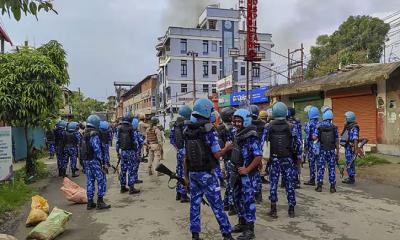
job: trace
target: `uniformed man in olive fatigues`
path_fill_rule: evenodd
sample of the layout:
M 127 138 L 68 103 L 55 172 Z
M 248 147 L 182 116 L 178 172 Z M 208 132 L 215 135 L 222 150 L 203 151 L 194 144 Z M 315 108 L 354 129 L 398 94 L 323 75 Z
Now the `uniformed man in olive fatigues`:
M 151 120 L 151 124 L 149 128 L 147 128 L 145 137 L 146 135 L 145 143 L 147 144 L 149 151 L 149 166 L 148 164 L 149 171 L 149 175 L 152 175 L 160 161 L 161 157 L 161 144 L 163 140 L 162 132 L 160 130 L 157 125 L 159 123 L 159 119 L 156 117 L 152 117 Z M 158 177 L 161 174 L 157 172 Z

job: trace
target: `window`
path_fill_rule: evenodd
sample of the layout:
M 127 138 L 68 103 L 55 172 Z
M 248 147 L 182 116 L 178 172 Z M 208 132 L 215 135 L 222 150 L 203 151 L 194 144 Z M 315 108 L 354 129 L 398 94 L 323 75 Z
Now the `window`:
M 208 93 L 209 91 L 209 85 L 207 84 L 203 84 L 203 93 Z
M 252 76 L 256 78 L 260 77 L 260 64 L 253 64 L 252 72 Z
M 217 20 L 209 20 L 209 29 L 216 30 Z
M 217 66 L 213 65 L 212 68 L 212 73 L 213 75 L 217 74 Z
M 203 77 L 208 77 L 209 73 L 209 62 L 207 61 L 203 61 Z
M 217 92 L 216 89 L 216 84 L 212 84 L 212 93 L 216 93 Z
M 209 49 L 209 45 L 208 40 L 203 40 L 203 53 L 204 55 L 208 55 Z
M 187 61 L 185 60 L 181 60 L 181 76 L 187 76 Z
M 181 48 L 181 52 L 182 54 L 186 54 L 187 52 L 187 39 L 181 39 L 180 42 Z
M 213 52 L 217 52 L 218 48 L 218 46 L 216 41 L 213 41 L 212 44 L 212 50 Z
M 181 84 L 181 93 L 187 93 L 187 84 Z
M 151 97 L 152 103 L 152 107 L 156 107 L 156 97 L 154 96 Z
M 246 69 L 243 65 L 241 68 L 241 74 L 242 76 L 246 75 Z

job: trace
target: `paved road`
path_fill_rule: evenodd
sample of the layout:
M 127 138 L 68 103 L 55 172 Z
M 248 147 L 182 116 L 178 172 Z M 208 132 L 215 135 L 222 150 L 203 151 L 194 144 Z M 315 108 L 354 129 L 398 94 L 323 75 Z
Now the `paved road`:
M 326 186 L 323 193 L 317 193 L 311 188 L 304 187 L 297 192 L 296 218 L 290 220 L 287 215 L 287 202 L 283 191 L 279 190 L 278 220 L 271 220 L 267 215 L 269 204 L 265 197 L 264 203 L 258 206 L 257 213 L 256 233 L 257 239 L 364 239 L 399 239 L 400 233 L 400 188 L 387 186 L 365 181 L 360 181 L 353 188 L 339 184 L 337 194 L 330 194 Z M 58 238 L 71 240 L 80 239 L 102 240 L 117 239 L 163 239 L 167 240 L 190 239 L 188 228 L 189 218 L 189 205 L 175 202 L 175 191 L 167 188 L 167 177 L 146 176 L 147 164 L 142 164 L 140 170 L 140 178 L 145 181 L 140 186 L 141 194 L 136 196 L 120 194 L 117 175 L 108 175 L 108 192 L 105 200 L 113 205 L 110 210 L 102 211 L 86 211 L 85 205 L 71 205 L 67 203 L 59 190 L 62 180 L 54 177 L 41 184 L 46 186 L 41 190 L 41 194 L 48 199 L 51 207 L 57 206 L 73 213 L 66 232 Z M 203 226 L 202 235 L 203 239 L 221 239 L 217 223 L 210 209 L 202 206 L 202 222 Z M 175 166 L 174 159 L 175 152 L 170 145 L 165 145 L 166 165 L 173 168 Z M 24 239 L 29 231 L 22 222 L 17 228 L 15 234 L 18 239 Z M 75 180 L 84 187 L 85 181 L 84 175 Z M 233 225 L 237 222 L 236 217 L 229 217 Z M 267 196 L 268 186 L 264 186 L 264 196 Z M 24 210 L 25 217 L 29 209 L 28 203 Z M 114 162 L 117 156 L 113 155 Z

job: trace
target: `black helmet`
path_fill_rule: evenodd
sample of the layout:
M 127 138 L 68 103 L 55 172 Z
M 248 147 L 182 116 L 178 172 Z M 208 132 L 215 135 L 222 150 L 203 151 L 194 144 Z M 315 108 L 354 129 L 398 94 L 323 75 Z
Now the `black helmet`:
M 259 107 L 256 105 L 250 105 L 248 109 L 251 114 L 251 115 L 253 119 L 257 119 L 259 115 Z
M 288 107 L 288 112 L 287 117 L 290 117 L 288 118 L 293 117 L 294 117 L 296 113 L 295 108 L 291 107 Z
M 226 107 L 221 110 L 221 114 L 220 115 L 223 122 L 230 122 L 232 121 L 232 117 L 235 111 L 232 107 Z

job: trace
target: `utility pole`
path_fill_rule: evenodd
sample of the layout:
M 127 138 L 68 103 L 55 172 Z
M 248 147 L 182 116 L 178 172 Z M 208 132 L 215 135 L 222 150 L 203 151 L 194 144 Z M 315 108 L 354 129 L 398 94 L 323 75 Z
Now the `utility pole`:
M 301 48 L 290 51 L 292 50 L 288 49 L 288 83 L 291 83 L 292 79 L 294 81 L 299 81 L 303 82 L 304 80 L 304 49 L 303 44 L 301 44 Z M 290 72 L 294 69 L 298 69 L 300 66 L 300 76 L 292 76 L 295 75 Z M 300 60 L 294 60 L 294 58 L 291 58 L 291 55 L 293 55 L 298 52 L 300 52 Z
M 192 56 L 193 73 L 193 84 L 192 82 L 193 86 L 193 104 L 195 103 L 196 99 L 196 84 L 195 67 L 195 58 L 198 57 L 198 53 L 194 51 L 190 51 L 186 54 L 189 56 Z

